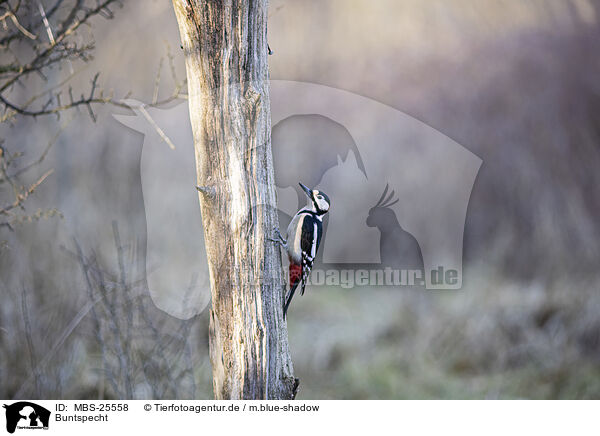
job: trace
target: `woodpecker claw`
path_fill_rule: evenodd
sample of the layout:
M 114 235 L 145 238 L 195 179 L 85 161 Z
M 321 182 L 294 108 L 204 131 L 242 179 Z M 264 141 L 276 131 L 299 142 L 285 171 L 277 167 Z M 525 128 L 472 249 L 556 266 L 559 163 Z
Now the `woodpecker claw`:
M 277 238 L 278 239 L 267 238 L 268 240 L 279 244 L 284 247 L 286 247 L 287 243 L 287 242 L 282 236 L 279 230 L 277 229 L 275 229 L 275 235 Z

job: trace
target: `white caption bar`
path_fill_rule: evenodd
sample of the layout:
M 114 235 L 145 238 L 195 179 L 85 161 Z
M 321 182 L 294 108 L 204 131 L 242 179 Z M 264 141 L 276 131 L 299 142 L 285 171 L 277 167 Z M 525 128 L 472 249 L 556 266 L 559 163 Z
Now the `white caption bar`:
M 599 404 L 593 401 L 317 401 L 104 401 L 6 401 L 0 421 L 0 434 L 40 435 L 34 431 L 44 429 L 43 435 L 85 435 L 128 434 L 159 435 L 190 434 L 199 435 L 226 431 L 225 434 L 252 435 L 329 434 L 373 434 L 394 432 L 405 434 L 511 435 L 532 434 L 556 435 L 575 434 L 597 434 L 597 415 Z

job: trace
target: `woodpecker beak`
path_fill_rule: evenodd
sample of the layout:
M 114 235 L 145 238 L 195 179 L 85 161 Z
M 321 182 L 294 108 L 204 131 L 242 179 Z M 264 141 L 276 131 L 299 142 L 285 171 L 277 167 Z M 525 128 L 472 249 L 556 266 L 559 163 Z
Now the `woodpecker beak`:
M 300 186 L 304 191 L 308 197 L 308 198 L 312 200 L 312 191 L 308 187 L 301 183 L 299 183 Z

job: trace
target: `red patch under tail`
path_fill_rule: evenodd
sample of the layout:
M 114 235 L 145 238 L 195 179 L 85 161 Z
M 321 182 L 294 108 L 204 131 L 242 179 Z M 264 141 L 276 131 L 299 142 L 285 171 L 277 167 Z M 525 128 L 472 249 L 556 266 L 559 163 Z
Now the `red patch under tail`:
M 299 265 L 295 265 L 297 264 L 290 263 L 289 266 L 289 278 L 290 290 L 297 283 L 300 281 L 302 274 L 302 267 Z

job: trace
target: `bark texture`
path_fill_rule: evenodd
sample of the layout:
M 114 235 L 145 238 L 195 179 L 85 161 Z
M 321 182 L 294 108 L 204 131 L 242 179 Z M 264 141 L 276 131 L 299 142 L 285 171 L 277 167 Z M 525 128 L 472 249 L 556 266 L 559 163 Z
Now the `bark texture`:
M 219 399 L 288 399 L 294 397 L 297 386 L 289 353 L 286 324 L 282 315 L 284 284 L 280 250 L 269 239 L 278 225 L 270 134 L 271 130 L 267 56 L 267 0 L 231 0 L 227 1 L 173 0 L 186 60 L 190 114 L 194 138 L 200 201 L 211 284 L 212 304 L 210 319 L 210 349 L 215 397 Z

